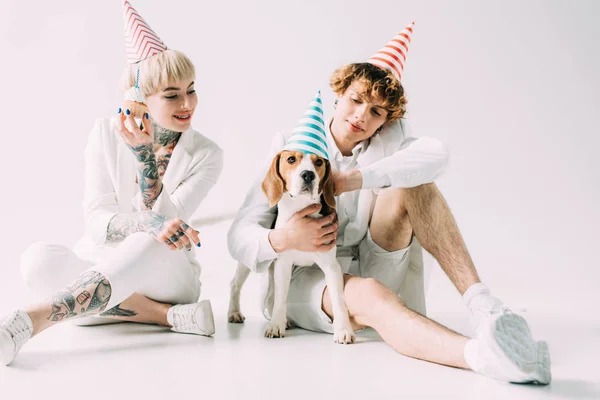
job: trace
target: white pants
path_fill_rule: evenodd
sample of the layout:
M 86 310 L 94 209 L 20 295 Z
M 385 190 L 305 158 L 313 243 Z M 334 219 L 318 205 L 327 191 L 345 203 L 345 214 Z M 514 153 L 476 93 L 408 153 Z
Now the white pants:
M 35 243 L 28 247 L 21 257 L 21 270 L 24 280 L 36 299 L 40 300 L 48 298 L 71 283 L 82 273 L 86 271 L 99 272 L 107 278 L 111 286 L 111 296 L 106 311 L 117 305 L 136 292 L 159 302 L 175 304 L 192 303 L 197 301 L 200 295 L 199 267 L 190 262 L 185 253 L 185 249 L 171 250 L 145 233 L 136 233 L 129 236 L 110 253 L 96 264 L 78 257 L 74 252 L 64 246 Z M 81 318 L 77 324 L 85 325 L 90 323 Z

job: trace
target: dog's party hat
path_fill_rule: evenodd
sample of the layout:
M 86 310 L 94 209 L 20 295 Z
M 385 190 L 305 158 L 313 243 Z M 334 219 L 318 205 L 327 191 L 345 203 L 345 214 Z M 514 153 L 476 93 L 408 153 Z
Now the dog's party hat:
M 406 56 L 413 32 L 414 22 L 413 22 L 398 34 L 380 50 L 367 61 L 368 62 L 382 68 L 391 70 L 399 81 L 401 78 L 406 60 Z
M 125 40 L 128 64 L 134 64 L 167 50 L 167 47 L 158 36 L 131 5 L 127 0 L 123 1 L 123 14 L 125 29 Z
M 316 95 L 309 105 L 306 111 L 296 126 L 291 137 L 289 139 L 283 150 L 298 151 L 308 154 L 314 154 L 325 159 L 329 159 L 324 119 L 322 99 L 321 98 L 321 92 L 317 91 Z

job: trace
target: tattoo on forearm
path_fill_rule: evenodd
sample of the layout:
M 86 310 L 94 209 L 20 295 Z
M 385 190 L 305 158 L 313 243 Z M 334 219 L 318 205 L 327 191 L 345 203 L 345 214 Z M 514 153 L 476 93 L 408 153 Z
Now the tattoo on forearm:
M 118 214 L 113 217 L 110 222 L 107 229 L 107 242 L 112 243 L 118 243 L 122 241 L 128 236 L 137 232 L 147 232 L 155 236 L 162 230 L 166 219 L 164 216 L 153 211 L 144 211 L 140 212 Z
M 137 179 L 142 197 L 143 204 L 146 209 L 151 209 L 153 206 L 162 189 L 162 184 L 158 169 L 156 156 L 154 152 L 153 143 L 149 143 L 138 146 L 129 146 L 135 157 L 138 163 L 137 168 Z
M 100 314 L 102 316 L 107 316 L 128 317 L 132 317 L 137 315 L 138 314 L 134 311 L 121 308 L 120 304 L 112 308 L 107 311 Z
M 100 273 L 92 271 L 88 271 L 80 276 L 72 285 L 65 290 L 58 293 L 51 299 L 51 312 L 47 319 L 56 322 L 85 314 L 100 312 L 105 309 L 110 299 L 112 291 L 110 284 L 106 278 Z M 77 309 L 77 303 L 81 306 Z M 93 296 L 89 294 L 93 292 Z

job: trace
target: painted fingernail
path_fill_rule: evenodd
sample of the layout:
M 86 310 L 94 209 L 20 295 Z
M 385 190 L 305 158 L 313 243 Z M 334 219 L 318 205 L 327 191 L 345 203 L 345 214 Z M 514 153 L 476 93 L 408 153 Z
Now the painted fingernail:
M 128 108 L 126 111 L 126 115 L 130 115 L 130 111 Z
M 118 108 L 118 114 L 121 114 L 122 109 L 120 108 Z
M 201 247 L 201 243 L 199 242 L 197 245 L 197 247 Z
M 145 118 L 148 119 L 149 119 L 149 117 L 148 113 L 145 113 Z

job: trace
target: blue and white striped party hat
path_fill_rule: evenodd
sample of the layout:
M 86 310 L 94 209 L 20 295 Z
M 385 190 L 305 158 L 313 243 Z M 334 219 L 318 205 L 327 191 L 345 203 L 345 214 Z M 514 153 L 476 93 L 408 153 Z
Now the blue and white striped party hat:
M 316 95 L 309 105 L 306 111 L 296 126 L 291 137 L 289 139 L 283 150 L 298 151 L 308 154 L 314 154 L 328 160 L 328 147 L 327 143 L 322 102 L 321 97 L 321 92 L 317 91 Z

